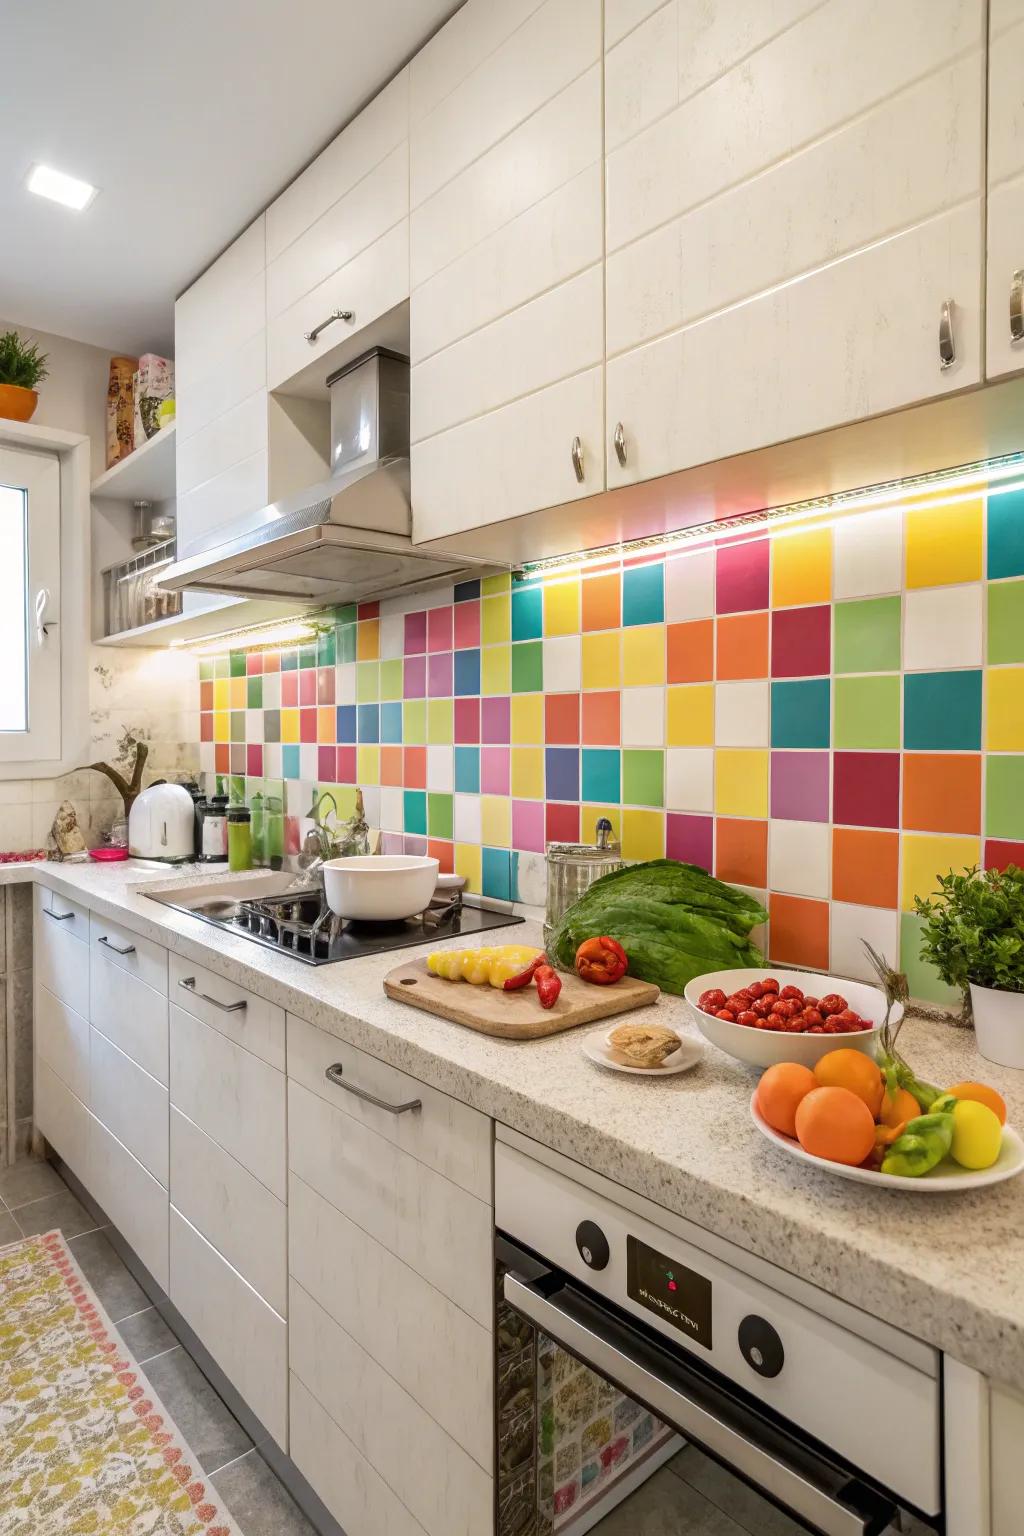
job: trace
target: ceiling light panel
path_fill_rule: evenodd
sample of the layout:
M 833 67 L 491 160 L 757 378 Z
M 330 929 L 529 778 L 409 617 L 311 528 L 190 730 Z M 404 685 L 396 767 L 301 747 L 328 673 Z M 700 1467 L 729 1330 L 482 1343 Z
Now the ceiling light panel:
M 31 169 L 25 182 L 29 191 L 77 211 L 82 211 L 89 206 L 96 197 L 98 189 L 90 184 L 46 165 L 36 164 Z

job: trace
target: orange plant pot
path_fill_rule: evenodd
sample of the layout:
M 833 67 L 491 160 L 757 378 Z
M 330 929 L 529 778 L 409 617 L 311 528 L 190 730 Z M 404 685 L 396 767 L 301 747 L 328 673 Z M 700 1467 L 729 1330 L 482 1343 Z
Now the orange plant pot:
M 26 423 L 32 418 L 38 403 L 38 392 L 17 385 L 0 384 L 0 417 Z

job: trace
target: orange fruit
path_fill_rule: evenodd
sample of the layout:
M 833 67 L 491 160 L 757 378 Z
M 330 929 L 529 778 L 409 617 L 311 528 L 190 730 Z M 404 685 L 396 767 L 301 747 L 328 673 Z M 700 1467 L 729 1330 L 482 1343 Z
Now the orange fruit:
M 965 1081 L 950 1088 L 946 1091 L 959 1100 L 973 1101 L 984 1104 L 996 1114 L 1001 1125 L 1005 1125 L 1007 1114 L 1005 1101 L 997 1091 L 986 1085 L 971 1081 Z
M 898 1086 L 894 1094 L 884 1091 L 881 1105 L 877 1118 L 880 1124 L 887 1127 L 894 1127 L 920 1116 L 922 1111 L 917 1101 L 909 1091 Z
M 804 1150 L 815 1156 L 851 1165 L 860 1164 L 871 1153 L 875 1143 L 875 1125 L 873 1116 L 862 1098 L 846 1087 L 826 1086 L 814 1089 L 802 1099 L 796 1110 L 795 1125 L 797 1137 Z
M 814 1075 L 820 1087 L 842 1087 L 857 1095 L 867 1107 L 873 1120 L 878 1118 L 884 1090 L 884 1081 L 879 1067 L 869 1056 L 853 1048 L 840 1048 L 827 1053 L 814 1066 Z
M 813 1072 L 805 1066 L 790 1062 L 781 1062 L 770 1066 L 761 1077 L 757 1091 L 757 1106 L 765 1121 L 775 1130 L 790 1137 L 795 1137 L 795 1116 L 797 1108 L 804 1096 L 816 1088 L 817 1084 Z

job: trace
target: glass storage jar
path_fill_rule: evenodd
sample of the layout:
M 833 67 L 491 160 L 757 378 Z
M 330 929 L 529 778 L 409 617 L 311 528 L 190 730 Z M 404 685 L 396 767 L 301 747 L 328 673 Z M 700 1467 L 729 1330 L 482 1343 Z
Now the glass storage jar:
M 594 881 L 622 865 L 620 844 L 611 838 L 612 828 L 610 820 L 602 816 L 596 824 L 594 843 L 552 843 L 547 845 L 547 882 L 544 933 L 545 945 L 569 907 L 579 899 Z

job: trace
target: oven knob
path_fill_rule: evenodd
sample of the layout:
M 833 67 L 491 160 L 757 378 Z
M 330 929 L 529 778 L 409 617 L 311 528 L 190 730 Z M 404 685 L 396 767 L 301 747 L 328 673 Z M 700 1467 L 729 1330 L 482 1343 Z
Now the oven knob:
M 610 1262 L 610 1249 L 607 1239 L 599 1226 L 594 1222 L 587 1220 L 580 1223 L 576 1230 L 575 1239 L 577 1248 L 586 1265 L 595 1270 L 603 1270 Z
M 781 1338 L 773 1326 L 764 1319 L 755 1315 L 748 1315 L 739 1323 L 738 1340 L 741 1352 L 749 1365 L 761 1376 L 771 1378 L 781 1374 L 784 1362 L 784 1349 Z

